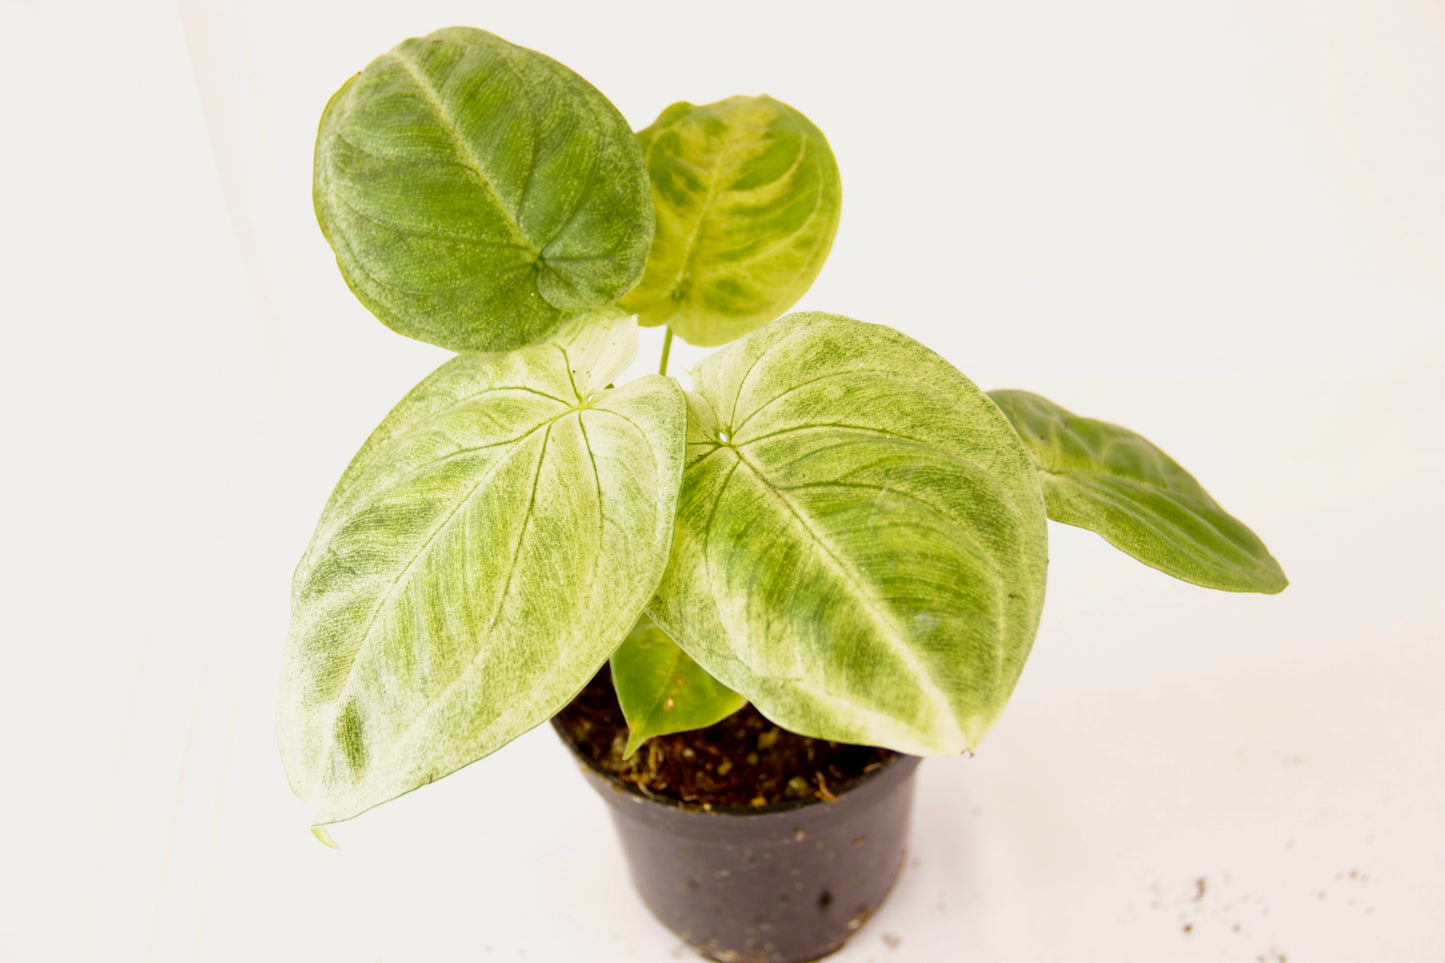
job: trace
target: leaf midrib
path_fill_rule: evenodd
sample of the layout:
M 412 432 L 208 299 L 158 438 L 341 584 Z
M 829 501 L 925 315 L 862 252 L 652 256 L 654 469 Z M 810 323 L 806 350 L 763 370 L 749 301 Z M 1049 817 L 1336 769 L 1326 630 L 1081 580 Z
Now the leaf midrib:
M 951 704 L 913 650 L 908 646 L 898 625 L 887 611 L 881 609 L 872 594 L 851 567 L 845 564 L 827 538 L 813 526 L 806 514 L 795 504 L 786 491 L 775 486 L 762 470 L 739 449 L 734 449 L 740 465 L 746 466 L 762 487 L 789 512 L 821 551 L 839 577 L 843 579 L 874 623 L 881 629 L 883 638 L 912 672 L 919 683 L 919 689 L 940 712 L 941 719 L 956 723 L 954 712 Z
M 497 193 L 483 163 L 472 147 L 460 134 L 459 127 L 451 112 L 437 95 L 426 77 L 400 48 L 395 48 L 389 54 L 406 72 L 434 109 L 446 130 L 475 174 L 481 186 L 503 218 L 516 240 L 516 245 L 528 252 L 531 259 L 535 261 L 539 255 L 539 251 L 524 234 L 521 227 Z
M 454 506 L 426 537 L 379 598 L 369 617 L 361 640 L 352 656 L 346 679 L 332 699 L 334 710 L 331 722 L 333 727 L 347 697 L 353 690 L 358 666 L 362 663 L 364 654 L 375 638 L 375 628 L 381 612 L 395 596 L 407 575 L 427 552 L 430 546 L 452 522 L 480 488 L 505 466 L 530 437 L 540 430 L 550 431 L 551 425 L 568 415 L 579 413 L 574 409 L 570 409 L 538 424 L 516 439 L 516 446 L 489 468 L 465 494 L 458 498 Z M 539 458 L 545 457 L 545 439 Z
M 681 662 L 682 650 L 674 642 L 672 651 L 668 653 L 671 660 L 664 675 L 667 680 L 657 691 L 654 698 L 644 714 L 642 721 L 645 729 L 656 722 L 656 718 L 669 695 L 671 688 L 671 681 Z
M 480 650 L 472 655 L 465 665 L 443 688 L 434 698 L 428 699 L 423 709 L 410 720 L 393 741 L 390 750 L 379 759 L 389 760 L 395 757 L 405 746 L 407 740 L 420 724 L 428 719 L 438 706 L 445 704 L 452 690 L 467 677 L 476 665 Z M 546 446 L 553 424 L 563 416 L 550 420 L 545 426 L 546 432 L 534 472 L 531 495 L 523 527 L 513 548 L 512 562 L 509 568 L 507 582 L 499 596 L 491 621 L 495 623 L 497 613 L 504 602 L 517 566 L 517 561 L 531 518 L 531 509 L 535 502 L 538 482 L 546 455 Z M 507 717 L 514 707 L 506 707 L 489 725 L 495 726 L 499 720 Z M 352 676 L 349 672 L 347 683 L 348 690 Z M 337 699 L 338 713 L 343 700 Z M 359 789 L 359 785 L 352 788 L 354 792 Z
M 660 294 L 664 300 L 671 300 L 671 294 L 691 273 L 697 250 L 697 241 L 714 203 L 716 195 L 720 163 L 710 165 L 707 190 L 698 215 L 683 250 L 682 263 L 671 284 Z M 692 293 L 690 289 L 686 292 L 690 299 Z
M 1210 513 L 1196 510 L 1179 499 L 1167 499 L 1198 522 L 1202 530 L 1217 538 L 1223 545 L 1206 541 L 1193 531 L 1124 492 L 1114 490 L 1108 485 L 1092 486 L 1091 496 L 1084 506 L 1108 510 L 1127 518 L 1144 529 L 1146 547 L 1154 544 L 1152 528 L 1161 524 L 1177 537 L 1182 539 L 1198 553 L 1202 560 L 1209 560 L 1212 568 L 1218 569 L 1221 546 L 1227 546 L 1240 557 L 1231 564 L 1272 574 L 1272 567 L 1257 555 L 1264 546 L 1255 533 L 1245 528 L 1249 540 L 1242 542 L 1210 519 Z M 1160 495 L 1172 496 L 1178 493 L 1110 474 L 1105 480 L 1118 483 L 1132 483 Z M 1151 558 L 1169 560 L 1170 552 L 1147 551 Z M 1095 481 L 1095 473 L 1073 472 L 1069 474 Z M 1216 506 L 1214 510 L 1229 517 L 1224 511 Z M 1117 543 L 1117 539 L 1104 535 L 1112 543 Z M 1075 523 L 1059 519 L 1066 524 Z

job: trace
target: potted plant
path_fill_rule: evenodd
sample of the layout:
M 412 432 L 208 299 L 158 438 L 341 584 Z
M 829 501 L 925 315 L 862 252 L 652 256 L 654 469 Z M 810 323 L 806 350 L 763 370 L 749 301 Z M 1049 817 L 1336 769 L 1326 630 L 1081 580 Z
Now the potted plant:
M 782 315 L 809 286 L 830 250 L 840 211 L 839 173 L 823 134 L 796 109 L 765 96 L 672 106 L 637 134 L 603 95 L 561 64 L 476 29 L 452 28 L 406 41 L 347 81 L 324 108 L 315 152 L 315 211 L 348 285 L 378 318 L 399 332 L 460 352 L 417 385 L 381 422 L 340 478 L 297 570 L 279 704 L 279 746 L 293 790 L 313 808 L 316 832 L 452 772 L 552 718 L 614 805 L 637 885 L 656 913 L 716 960 L 803 960 L 834 950 L 884 896 L 899 865 L 916 757 L 970 752 L 1003 710 L 1034 639 L 1044 596 L 1048 518 L 1091 529 L 1148 565 L 1201 586 L 1278 593 L 1287 580 L 1262 543 L 1167 455 L 1138 435 L 1019 391 L 982 392 L 942 357 L 895 330 L 825 313 Z M 616 384 L 636 352 L 638 325 L 668 325 L 658 374 Z M 722 347 L 691 371 L 691 391 L 666 374 L 673 333 L 696 345 Z M 666 863 L 681 851 L 727 861 L 705 869 Z M 740 784 L 737 771 L 761 771 L 787 750 L 794 762 Z M 689 841 L 647 842 L 657 824 Z M 725 905 L 741 891 L 773 909 Z M 820 866 L 840 883 L 805 877 Z

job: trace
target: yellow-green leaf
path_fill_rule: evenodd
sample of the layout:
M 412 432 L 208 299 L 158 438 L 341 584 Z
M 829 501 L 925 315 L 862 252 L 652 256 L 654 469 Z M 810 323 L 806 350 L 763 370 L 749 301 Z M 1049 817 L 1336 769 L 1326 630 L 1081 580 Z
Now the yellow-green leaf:
M 681 391 L 672 380 L 650 375 L 616 390 L 605 387 L 631 360 L 638 330 L 630 318 L 609 309 L 571 322 L 559 340 L 501 354 L 458 356 L 427 377 L 389 414 L 358 453 L 333 493 L 294 580 L 292 621 L 282 676 L 278 727 L 283 761 L 295 792 L 313 807 L 318 825 L 346 819 L 482 757 L 554 714 L 591 678 L 632 627 L 657 586 L 668 555 L 683 453 L 685 408 Z
M 977 743 L 1001 711 L 1018 678 L 1036 631 L 1044 595 L 1047 537 L 1044 503 L 1031 458 L 995 405 L 947 361 L 897 331 L 831 315 L 789 315 L 712 355 L 697 367 L 688 401 L 687 453 L 670 565 L 648 613 L 704 668 L 778 724 L 805 735 L 923 754 L 954 754 Z
M 610 658 L 611 679 L 629 728 L 629 736 L 624 755 L 630 757 L 648 738 L 711 726 L 742 708 L 747 702 L 710 675 L 669 638 L 650 618 L 644 616 Z
M 801 112 L 772 98 L 739 96 L 708 105 L 674 104 L 640 134 L 656 212 L 656 232 L 641 283 L 619 303 L 647 325 L 670 325 L 681 338 L 695 345 L 714 346 L 727 343 L 777 318 L 803 295 L 815 279 L 831 248 L 841 212 L 841 180 L 827 139 Z

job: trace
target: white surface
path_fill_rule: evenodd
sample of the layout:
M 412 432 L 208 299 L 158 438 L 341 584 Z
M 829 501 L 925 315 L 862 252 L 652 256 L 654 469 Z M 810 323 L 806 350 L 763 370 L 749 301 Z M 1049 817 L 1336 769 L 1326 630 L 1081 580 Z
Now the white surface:
M 290 570 L 340 469 L 391 403 L 445 355 L 380 327 L 347 292 L 310 212 L 310 147 L 321 105 L 344 78 L 403 37 L 466 22 L 544 51 L 589 77 L 640 127 L 671 101 L 766 91 L 805 110 L 831 138 L 846 182 L 845 217 L 829 267 L 801 305 L 891 324 L 935 347 L 984 387 L 1030 387 L 1080 412 L 1130 425 L 1163 445 L 1266 539 L 1295 584 L 1277 599 L 1210 594 L 1144 569 L 1089 534 L 1054 526 L 1049 601 L 1033 658 L 1011 708 L 976 759 L 929 762 L 922 771 L 911 862 L 891 902 L 837 961 L 1439 960 L 1445 957 L 1445 747 L 1440 407 L 1445 398 L 1445 11 L 1430 1 L 955 5 L 727 4 L 248 3 L 0 3 L 7 109 L 3 207 L 5 472 L 4 669 L 0 673 L 0 961 L 651 960 L 687 958 L 631 895 L 604 815 L 543 730 L 438 784 L 335 829 L 340 853 L 316 845 L 276 761 L 271 720 Z M 659 340 L 649 331 L 638 367 L 651 367 Z

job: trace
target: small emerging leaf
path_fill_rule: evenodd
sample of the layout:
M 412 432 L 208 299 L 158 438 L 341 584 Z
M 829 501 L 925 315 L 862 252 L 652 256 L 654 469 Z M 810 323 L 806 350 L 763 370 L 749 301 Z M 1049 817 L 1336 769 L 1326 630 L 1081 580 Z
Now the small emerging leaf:
M 400 333 L 458 351 L 500 351 L 542 341 L 559 328 L 563 315 L 608 306 L 638 282 L 654 230 L 651 198 L 636 136 L 613 105 L 581 77 L 549 58 L 477 29 L 455 27 L 405 41 L 344 84 L 325 107 L 316 142 L 313 192 L 317 217 L 350 289 L 380 320 Z
M 294 579 L 292 617 L 278 706 L 281 755 L 294 791 L 312 806 L 319 825 L 345 819 L 466 765 L 551 717 L 592 677 L 628 632 L 650 599 L 667 562 L 683 453 L 686 405 L 675 381 L 650 375 L 614 391 L 604 387 L 631 361 L 637 326 L 615 309 L 573 321 L 563 339 L 507 353 L 457 356 L 424 379 L 375 430 L 338 483 Z
M 1002 709 L 1021 672 L 1037 627 L 1044 595 L 1047 529 L 1044 506 L 1031 458 L 995 405 L 943 358 L 896 331 L 832 315 L 805 313 L 787 316 L 705 359 L 694 372 L 696 391 L 688 393 L 687 453 L 670 566 L 648 612 L 691 657 L 776 723 L 804 735 L 928 755 L 956 753 L 977 744 Z
M 1223 510 L 1188 472 L 1155 445 L 1133 431 L 1105 422 L 1079 416 L 1038 395 L 1013 389 L 989 392 L 1036 458 L 1051 519 L 1097 532 L 1119 549 L 1150 566 L 1188 582 L 1225 591 L 1278 593 L 1288 585 L 1285 574 L 1260 539 L 1246 526 Z
M 630 731 L 624 756 L 629 757 L 650 737 L 708 727 L 733 714 L 747 704 L 744 699 L 711 676 L 679 647 L 645 615 L 611 657 L 610 664 L 612 681 Z
M 657 229 L 642 280 L 619 304 L 649 326 L 668 324 L 685 340 L 699 346 L 723 345 L 777 318 L 808 290 L 829 253 L 841 214 L 841 183 L 835 159 L 823 134 L 799 111 L 767 96 L 737 96 L 710 105 L 674 104 L 639 134 L 652 187 Z

